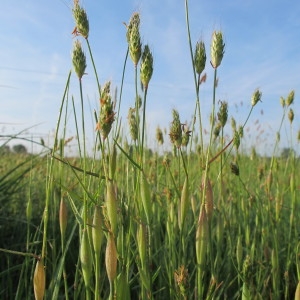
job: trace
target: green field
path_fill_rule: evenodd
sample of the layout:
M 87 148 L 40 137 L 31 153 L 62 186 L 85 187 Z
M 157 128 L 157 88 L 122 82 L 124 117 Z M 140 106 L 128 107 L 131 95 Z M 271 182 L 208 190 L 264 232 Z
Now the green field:
M 240 125 L 228 117 L 228 104 L 224 101 L 216 101 L 218 70 L 222 65 L 224 50 L 223 32 L 214 30 L 209 52 L 203 42 L 193 44 L 188 31 L 195 84 L 194 122 L 189 127 L 180 120 L 180 111 L 169 111 L 173 123 L 165 131 L 157 127 L 156 148 L 149 149 L 146 142 L 147 92 L 151 87 L 151 78 L 155 59 L 148 45 L 142 45 L 139 29 L 140 16 L 135 12 L 127 25 L 128 50 L 123 67 L 132 68 L 136 91 L 132 98 L 136 100 L 129 112 L 127 121 L 121 120 L 119 110 L 122 99 L 122 83 L 119 93 L 110 90 L 110 82 L 100 84 L 89 42 L 89 26 L 85 10 L 75 1 L 73 12 L 76 27 L 74 31 L 76 37 L 72 54 L 74 70 L 69 74 L 61 103 L 53 145 L 45 145 L 44 141 L 38 141 L 42 149 L 40 154 L 29 154 L 22 147 L 8 148 L 10 141 L 20 143 L 22 134 L 4 137 L 0 150 L 0 299 L 249 299 L 300 299 L 300 237 L 299 200 L 300 190 L 299 159 L 295 150 L 300 136 L 293 136 L 293 113 L 294 90 L 284 96 L 278 95 L 278 105 L 282 105 L 282 115 L 278 124 L 278 133 L 269 157 L 260 157 L 254 146 L 249 152 L 243 138 L 245 126 L 263 97 L 258 89 L 248 96 L 251 105 L 248 117 Z M 93 66 L 94 76 L 99 88 L 99 111 L 94 115 L 96 132 L 92 150 L 87 148 L 84 103 L 84 79 L 87 57 Z M 212 91 L 210 127 L 208 140 L 204 139 L 203 118 L 201 110 L 201 84 L 205 82 L 204 68 L 214 68 L 214 83 Z M 281 130 L 284 124 L 290 129 L 290 146 L 279 155 Z M 70 115 L 74 122 L 78 139 L 72 140 L 66 135 Z M 71 76 L 78 77 L 79 94 L 69 89 Z M 71 157 L 66 149 L 70 143 L 75 144 L 79 156 Z M 171 141 L 170 151 L 163 151 L 163 145 Z M 80 104 L 77 108 L 73 97 L 80 98 Z M 130 137 L 123 133 L 129 128 Z M 224 126 L 231 132 L 225 134 Z

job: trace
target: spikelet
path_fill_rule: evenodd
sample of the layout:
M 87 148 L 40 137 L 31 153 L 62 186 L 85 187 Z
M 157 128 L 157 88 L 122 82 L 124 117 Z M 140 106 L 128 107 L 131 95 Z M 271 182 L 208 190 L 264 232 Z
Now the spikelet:
M 293 103 L 295 94 L 294 90 L 292 90 L 289 94 L 286 100 L 286 105 L 289 106 Z
M 79 2 L 75 2 L 74 7 L 72 10 L 75 21 L 76 27 L 74 31 L 74 34 L 78 35 L 82 35 L 85 39 L 87 39 L 89 34 L 89 23 L 86 11 L 77 3 Z
M 139 26 L 138 26 L 135 24 L 134 23 L 130 31 L 129 40 L 129 53 L 132 60 L 135 66 L 136 67 L 141 57 L 142 49 L 141 39 L 140 37 Z
M 212 36 L 211 51 L 211 64 L 214 69 L 218 68 L 219 67 L 221 63 L 223 58 L 225 45 L 223 41 L 223 35 L 221 31 L 214 31 Z
M 205 67 L 206 61 L 206 56 L 205 45 L 203 41 L 199 41 L 196 45 L 194 55 L 194 65 L 196 73 L 199 75 L 202 73 Z
M 111 83 L 109 80 L 104 86 L 101 93 L 100 106 L 100 114 L 98 123 L 96 127 L 96 130 L 100 130 L 100 131 L 102 135 L 103 139 L 106 139 L 111 131 L 112 125 L 115 119 L 114 104 L 111 99 L 110 89 L 110 85 Z
M 290 108 L 289 112 L 288 113 L 288 118 L 291 124 L 292 124 L 292 123 L 294 119 L 294 111 Z
M 173 143 L 178 149 L 181 145 L 182 141 L 182 131 L 180 119 L 179 114 L 174 108 L 172 112 L 173 116 L 173 120 L 171 124 L 170 132 L 169 134 L 172 145 Z
M 130 135 L 133 141 L 137 141 L 138 137 L 138 124 L 135 113 L 135 109 L 133 108 L 129 108 L 128 117 L 129 129 Z
M 45 284 L 46 278 L 44 265 L 42 257 L 37 261 L 34 273 L 33 284 L 34 282 L 34 290 L 35 300 L 41 300 L 44 298 L 45 288 Z
M 164 142 L 163 133 L 160 127 L 157 127 L 156 132 L 156 139 L 159 145 L 162 145 Z
M 84 52 L 83 52 L 81 44 L 79 40 L 76 40 L 74 43 L 72 55 L 72 61 L 74 70 L 80 80 L 83 76 L 85 72 L 86 66 L 86 58 Z
M 221 101 L 221 103 L 219 111 L 217 114 L 218 120 L 219 120 L 222 127 L 222 129 L 225 125 L 227 121 L 228 115 L 228 103 L 225 101 Z
M 80 257 L 82 272 L 83 277 L 86 288 L 90 286 L 90 281 L 92 273 L 92 254 L 88 236 L 87 228 L 82 233 L 80 248 Z
M 253 108 L 259 101 L 261 101 L 261 99 L 262 93 L 258 90 L 260 89 L 256 89 L 252 96 L 251 100 L 251 104 Z
M 141 59 L 140 72 L 140 77 L 141 83 L 142 83 L 145 90 L 147 90 L 149 82 L 150 82 L 153 72 L 153 56 L 148 45 L 144 45 L 146 46 L 144 47 Z
M 107 243 L 105 255 L 105 264 L 108 278 L 111 283 L 113 282 L 116 277 L 117 273 L 117 251 L 115 241 L 112 233 L 109 233 Z

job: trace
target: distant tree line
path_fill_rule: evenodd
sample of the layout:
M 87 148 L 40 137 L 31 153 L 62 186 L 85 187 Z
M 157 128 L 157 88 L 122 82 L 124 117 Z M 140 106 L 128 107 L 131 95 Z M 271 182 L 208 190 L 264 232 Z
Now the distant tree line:
M 10 146 L 6 145 L 2 146 L 0 146 L 0 153 L 3 154 L 13 153 L 20 154 L 27 154 L 27 148 L 22 144 L 15 144 L 17 145 L 13 145 L 11 149 Z

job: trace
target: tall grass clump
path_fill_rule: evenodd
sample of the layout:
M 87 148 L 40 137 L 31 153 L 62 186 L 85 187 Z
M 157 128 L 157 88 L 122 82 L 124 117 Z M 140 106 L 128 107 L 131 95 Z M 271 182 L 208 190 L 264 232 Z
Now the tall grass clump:
M 163 131 L 159 125 L 156 132 L 157 147 L 149 150 L 148 141 L 147 105 L 152 76 L 160 66 L 154 67 L 155 58 L 149 44 L 143 44 L 140 13 L 134 12 L 125 27 L 123 39 L 127 41 L 119 93 L 112 81 L 100 82 L 98 71 L 102 67 L 97 65 L 89 40 L 94 37 L 90 35 L 88 13 L 77 0 L 72 10 L 74 21 L 74 39 L 71 58 L 72 68 L 67 77 L 58 113 L 53 145 L 49 146 L 41 156 L 29 160 L 30 166 L 22 170 L 23 163 L 7 166 L 0 178 L 0 196 L 1 204 L 21 193 L 25 208 L 22 222 L 26 223 L 25 238 L 19 237 L 17 244 L 3 234 L 1 250 L 7 263 L 1 262 L 1 297 L 21 299 L 238 299 L 298 299 L 300 277 L 299 226 L 297 215 L 299 208 L 299 159 L 295 154 L 294 121 L 296 114 L 292 107 L 296 94 L 293 90 L 284 98 L 280 98 L 283 111 L 272 153 L 267 157 L 259 157 L 254 146 L 251 156 L 244 151 L 246 142 L 244 136 L 245 128 L 263 97 L 261 91 L 253 86 L 253 94 L 249 96 L 249 111 L 245 120 L 239 125 L 230 111 L 230 100 L 218 100 L 218 74 L 226 57 L 224 32 L 213 30 L 209 47 L 200 39 L 195 44 L 191 37 L 188 0 L 184 2 L 187 36 L 193 76 L 191 84 L 195 90 L 191 124 L 182 123 L 180 110 L 174 108 L 168 115 L 171 125 Z M 85 80 L 88 75 L 95 79 L 98 101 L 91 122 L 86 106 L 87 101 Z M 120 111 L 124 104 L 123 98 L 125 73 L 132 77 L 134 84 L 127 120 L 123 121 Z M 201 106 L 202 84 L 211 84 L 210 119 L 205 121 Z M 68 157 L 66 150 L 68 127 L 75 126 L 77 138 L 74 143 L 78 153 L 76 157 Z M 278 155 L 281 131 L 285 126 L 289 128 L 289 150 L 286 157 Z M 92 136 L 92 148 L 87 142 L 91 134 L 87 129 L 90 122 L 95 130 Z M 204 122 L 209 124 L 208 139 L 204 139 Z M 7 228 L 11 228 L 11 221 L 0 211 Z M 168 138 L 172 148 L 161 151 Z M 207 78 L 206 71 L 212 67 L 213 78 Z M 89 65 L 93 68 L 93 74 L 85 74 Z M 38 194 L 37 199 L 32 194 L 34 188 Z M 13 209 L 12 203 L 4 209 Z

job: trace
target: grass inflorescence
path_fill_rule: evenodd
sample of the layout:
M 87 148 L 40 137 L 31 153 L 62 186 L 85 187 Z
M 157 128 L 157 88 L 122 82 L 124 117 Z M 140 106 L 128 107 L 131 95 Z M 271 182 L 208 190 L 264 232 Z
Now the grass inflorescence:
M 119 113 L 122 100 L 123 80 L 118 94 L 109 80 L 101 85 L 89 41 L 90 37 L 88 14 L 78 1 L 74 1 L 75 40 L 72 55 L 73 70 L 69 73 L 59 112 L 53 145 L 40 155 L 20 155 L 7 150 L 6 143 L 1 146 L 0 202 L 1 206 L 1 279 L 0 294 L 3 299 L 143 299 L 299 299 L 300 263 L 299 222 L 297 215 L 299 208 L 299 162 L 293 149 L 293 122 L 295 113 L 292 108 L 295 92 L 291 91 L 286 98 L 280 97 L 283 112 L 273 152 L 270 157 L 260 157 L 253 148 L 250 156 L 241 149 L 246 124 L 264 96 L 258 88 L 249 96 L 250 112 L 242 125 L 237 125 L 235 119 L 231 119 L 232 134 L 224 134 L 229 122 L 228 101 L 217 101 L 218 85 L 217 73 L 227 55 L 222 31 L 213 31 L 210 52 L 210 67 L 206 62 L 208 55 L 203 41 L 197 41 L 195 45 L 191 39 L 187 0 L 185 4 L 187 34 L 194 78 L 195 102 L 192 125 L 182 124 L 179 110 L 170 111 L 171 123 L 167 132 L 158 127 L 156 132 L 157 149 L 147 148 L 146 106 L 155 60 L 149 45 L 143 45 L 140 30 L 140 14 L 134 13 L 126 26 L 127 53 L 124 59 L 123 81 L 126 68 L 131 68 L 135 88 L 127 120 L 123 123 Z M 88 63 L 92 64 L 98 89 L 99 105 L 94 115 L 95 131 L 92 154 L 88 151 L 86 142 L 85 79 Z M 213 68 L 213 79 L 209 139 L 205 142 L 201 104 L 201 86 L 206 80 L 205 68 Z M 76 126 L 78 157 L 66 156 L 65 147 L 68 142 L 66 134 L 71 115 Z M 285 121 L 289 121 L 291 148 L 283 157 L 276 155 L 280 142 L 280 132 Z M 172 151 L 162 154 L 161 148 L 167 138 L 172 143 Z M 70 91 L 70 79 L 73 75 L 78 80 L 78 90 Z M 75 106 L 76 98 L 80 98 L 79 107 Z M 126 126 L 130 135 L 126 136 Z

